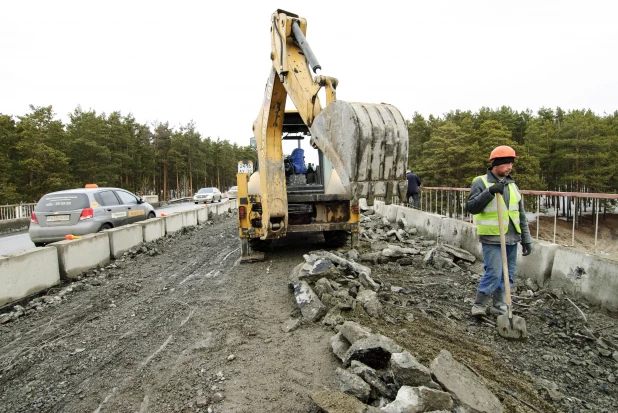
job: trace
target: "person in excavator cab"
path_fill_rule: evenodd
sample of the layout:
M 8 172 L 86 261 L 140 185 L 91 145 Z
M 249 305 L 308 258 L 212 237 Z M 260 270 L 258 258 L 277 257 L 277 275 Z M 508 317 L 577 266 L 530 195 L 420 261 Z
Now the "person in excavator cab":
M 490 308 L 490 313 L 497 316 L 507 313 L 506 298 L 503 274 L 502 257 L 496 193 L 502 194 L 502 205 L 505 234 L 505 239 L 510 286 L 512 286 L 516 269 L 517 251 L 517 244 L 521 242 L 523 249 L 523 256 L 529 255 L 532 250 L 532 241 L 525 213 L 523 199 L 514 180 L 510 175 L 517 157 L 514 149 L 505 145 L 496 147 L 490 155 L 491 166 L 485 175 L 478 176 L 474 178 L 471 186 L 470 195 L 466 203 L 467 210 L 474 215 L 483 253 L 485 271 L 479 283 L 474 304 L 471 310 L 471 315 L 477 317 L 486 316 L 486 308 L 489 298 L 493 293 L 493 304 Z

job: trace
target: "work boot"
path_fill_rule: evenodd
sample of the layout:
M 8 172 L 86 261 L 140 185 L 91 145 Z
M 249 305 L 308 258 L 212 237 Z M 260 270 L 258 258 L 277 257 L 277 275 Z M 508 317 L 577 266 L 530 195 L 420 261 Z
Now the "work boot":
M 475 317 L 480 317 L 486 315 L 486 307 L 489 297 L 489 296 L 477 291 L 477 292 L 474 304 L 471 310 L 471 315 Z
M 490 308 L 490 313 L 495 316 L 504 315 L 507 313 L 506 296 L 506 291 L 495 290 L 493 294 L 493 304 Z

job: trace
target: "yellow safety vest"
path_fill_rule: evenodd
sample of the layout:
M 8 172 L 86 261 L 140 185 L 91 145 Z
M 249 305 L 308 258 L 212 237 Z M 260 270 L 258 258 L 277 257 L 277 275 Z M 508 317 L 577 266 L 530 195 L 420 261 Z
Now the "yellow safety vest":
M 500 235 L 497 207 L 497 198 L 496 197 L 484 208 L 483 212 L 475 215 L 477 227 L 477 231 L 479 235 Z M 506 213 L 503 214 L 504 227 L 508 228 L 509 217 L 512 222 L 517 232 L 521 234 L 520 222 L 519 203 L 521 199 L 521 195 L 517 189 L 516 185 L 508 183 L 509 193 L 509 204 L 507 209 L 503 196 L 501 199 L 503 209 Z M 487 175 L 482 175 L 474 178 L 473 182 L 478 179 L 482 180 L 487 189 L 490 185 L 487 179 Z

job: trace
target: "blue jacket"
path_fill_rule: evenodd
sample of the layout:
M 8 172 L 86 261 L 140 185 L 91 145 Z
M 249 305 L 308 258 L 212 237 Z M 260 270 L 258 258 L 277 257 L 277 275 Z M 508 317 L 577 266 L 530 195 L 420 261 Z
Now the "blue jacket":
M 419 187 L 422 183 L 420 178 L 415 174 L 410 172 L 411 173 L 407 173 L 406 177 L 408 182 L 408 186 L 407 193 L 410 194 L 415 194 L 419 192 Z

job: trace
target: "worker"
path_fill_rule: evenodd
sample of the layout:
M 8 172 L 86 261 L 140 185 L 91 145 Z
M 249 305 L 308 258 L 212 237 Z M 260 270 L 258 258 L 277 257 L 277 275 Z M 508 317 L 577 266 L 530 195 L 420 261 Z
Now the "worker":
M 408 184 L 407 192 L 406 197 L 406 206 L 409 206 L 411 196 L 413 199 L 413 204 L 415 209 L 418 209 L 419 193 L 419 187 L 422 183 L 420 178 L 415 174 L 410 171 L 412 170 L 407 170 L 406 177 Z
M 486 308 L 489 298 L 493 294 L 493 303 L 490 309 L 490 314 L 497 315 L 506 314 L 507 308 L 503 272 L 502 258 L 496 194 L 500 193 L 503 197 L 502 207 L 505 232 L 505 239 L 509 278 L 511 287 L 516 268 L 517 250 L 517 244 L 521 242 L 523 250 L 523 257 L 529 255 L 532 250 L 532 241 L 525 213 L 523 199 L 514 180 L 510 175 L 517 157 L 514 149 L 509 146 L 498 146 L 491 152 L 490 159 L 491 165 L 486 174 L 474 178 L 466 205 L 467 210 L 475 216 L 477 230 L 482 247 L 485 271 L 479 283 L 474 304 L 470 313 L 477 318 L 486 314 Z

